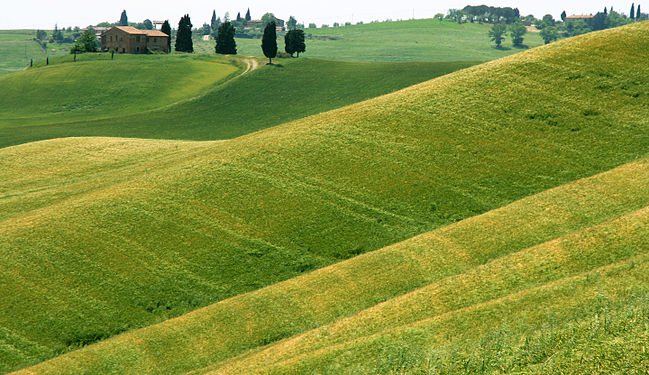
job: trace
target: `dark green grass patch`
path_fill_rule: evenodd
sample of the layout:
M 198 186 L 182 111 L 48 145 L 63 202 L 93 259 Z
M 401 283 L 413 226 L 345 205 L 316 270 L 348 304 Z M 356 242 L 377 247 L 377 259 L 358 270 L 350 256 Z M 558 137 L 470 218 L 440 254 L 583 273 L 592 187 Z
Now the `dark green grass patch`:
M 38 140 L 70 136 L 111 136 L 145 138 L 201 140 L 227 139 L 378 96 L 467 67 L 473 63 L 428 63 L 384 64 L 349 63 L 302 59 L 289 61 L 281 66 L 264 66 L 229 83 L 219 85 L 220 60 L 208 57 L 131 56 L 119 55 L 112 62 L 104 55 L 74 63 L 55 60 L 56 65 L 0 78 L 0 111 L 0 147 Z M 211 81 L 210 91 L 190 101 L 159 110 L 144 111 L 204 92 Z

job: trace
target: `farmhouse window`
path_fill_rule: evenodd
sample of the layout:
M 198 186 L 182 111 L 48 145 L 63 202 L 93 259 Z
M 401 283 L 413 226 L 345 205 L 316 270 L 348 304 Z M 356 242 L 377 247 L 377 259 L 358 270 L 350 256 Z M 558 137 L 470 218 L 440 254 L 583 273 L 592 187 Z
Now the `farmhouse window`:
M 140 43 L 138 42 L 140 42 L 140 38 L 138 35 L 136 38 L 136 42 Z

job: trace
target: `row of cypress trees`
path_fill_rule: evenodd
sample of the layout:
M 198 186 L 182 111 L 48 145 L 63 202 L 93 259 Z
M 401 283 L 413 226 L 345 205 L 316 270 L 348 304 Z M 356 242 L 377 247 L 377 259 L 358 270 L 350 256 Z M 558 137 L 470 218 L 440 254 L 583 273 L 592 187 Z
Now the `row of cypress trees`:
M 224 22 L 219 27 L 216 41 L 215 52 L 221 54 L 237 54 L 236 43 L 234 39 L 235 29 L 230 22 Z M 265 27 L 262 39 L 262 50 L 264 54 L 269 60 L 269 64 L 272 64 L 272 59 L 276 57 L 278 51 L 276 29 L 276 22 L 271 22 Z M 304 30 L 294 29 L 287 32 L 285 36 L 285 49 L 292 57 L 295 53 L 299 54 L 306 51 L 305 38 Z
M 229 21 L 221 24 L 218 29 L 218 33 L 216 39 L 215 52 L 221 54 L 237 54 L 236 42 L 234 38 L 235 34 L 235 29 Z M 193 52 L 192 31 L 192 24 L 189 15 L 186 14 L 180 19 L 176 35 L 175 50 L 181 52 Z M 277 45 L 276 22 L 270 22 L 265 28 L 262 40 L 262 50 L 264 54 L 269 60 L 269 64 L 272 64 L 272 59 L 277 56 L 278 49 Z M 285 50 L 292 56 L 296 53 L 298 55 L 306 50 L 304 30 L 294 29 L 287 32 L 285 36 Z M 165 21 L 161 29 L 162 32 L 171 35 L 171 30 L 168 21 Z

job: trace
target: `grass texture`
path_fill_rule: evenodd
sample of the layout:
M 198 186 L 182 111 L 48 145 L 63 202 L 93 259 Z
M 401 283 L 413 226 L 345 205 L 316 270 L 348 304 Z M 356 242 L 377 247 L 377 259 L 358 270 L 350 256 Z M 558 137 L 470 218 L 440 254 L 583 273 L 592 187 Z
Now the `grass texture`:
M 215 142 L 150 141 L 100 138 L 54 140 L 0 149 L 0 271 L 4 304 L 0 308 L 3 335 L 2 370 L 20 368 L 128 330 L 158 322 L 423 233 L 501 207 L 524 197 L 583 178 L 646 156 L 649 143 L 647 115 L 649 71 L 645 63 L 649 24 L 641 24 L 590 34 L 457 72 L 392 94 L 227 141 Z M 373 295 L 359 305 L 322 302 L 325 317 L 283 319 L 278 310 L 261 317 L 288 323 L 288 327 L 266 331 L 250 327 L 250 341 L 200 341 L 190 349 L 195 355 L 178 350 L 178 358 L 150 356 L 146 353 L 182 346 L 197 331 L 160 331 L 160 340 L 139 341 L 145 349 L 100 352 L 93 357 L 93 347 L 42 365 L 55 373 L 86 366 L 115 371 L 143 368 L 167 373 L 193 370 L 328 323 L 396 296 L 436 282 L 435 278 L 400 282 L 387 273 L 383 282 L 396 283 L 394 289 Z M 580 217 L 584 224 L 546 235 L 536 230 L 518 245 L 521 251 L 574 232 L 578 244 L 616 232 L 619 227 L 599 230 L 598 223 L 617 218 L 642 225 L 645 194 L 632 194 L 631 199 Z M 611 259 L 576 262 L 586 273 L 639 254 L 645 246 L 632 231 L 629 244 L 616 237 L 601 246 L 611 249 Z M 327 344 L 321 357 L 287 366 L 325 369 L 336 348 Z M 469 270 L 441 255 L 426 261 L 436 267 L 448 263 L 446 278 Z M 231 317 L 250 316 L 273 303 L 261 298 Z M 544 281 L 543 275 L 511 285 L 531 288 Z M 222 365 L 258 367 L 255 356 L 249 362 L 234 360 Z M 474 266 L 489 263 L 500 253 L 487 251 Z M 371 341 L 352 350 L 370 354 L 377 347 Z M 486 290 L 469 299 L 469 303 L 494 296 Z M 339 363 L 351 372 L 358 364 L 351 359 Z M 558 279 L 571 273 L 563 269 L 547 276 Z M 90 353 L 91 357 L 75 362 L 77 353 Z M 344 290 L 353 291 L 355 284 L 340 282 Z M 422 338 L 425 350 L 434 339 Z M 318 295 L 311 295 L 311 302 L 319 304 Z M 291 300 L 291 292 L 277 300 Z
M 32 369 L 38 373 L 115 372 L 181 373 L 195 368 L 191 373 L 374 373 L 429 371 L 433 373 L 475 372 L 501 370 L 505 372 L 538 367 L 545 370 L 559 364 L 547 359 L 552 353 L 561 352 L 564 356 L 579 348 L 588 353 L 578 365 L 594 367 L 604 347 L 565 336 L 572 333 L 607 341 L 619 334 L 646 333 L 647 288 L 646 277 L 649 244 L 645 235 L 649 225 L 649 160 L 643 159 L 590 178 L 580 180 L 521 200 L 489 212 L 266 288 L 241 295 L 165 322 L 122 335 L 44 363 Z M 605 362 L 600 370 L 629 369 L 646 363 L 643 356 L 631 357 L 634 361 L 621 363 Z M 632 339 L 628 345 L 620 344 L 618 349 L 642 350 Z M 627 320 L 610 322 L 615 315 Z M 596 332 L 582 332 L 594 326 Z
M 171 56 L 140 56 L 116 55 L 112 62 L 109 55 L 98 56 L 85 55 L 76 64 L 60 58 L 53 61 L 58 64 L 45 68 L 38 68 L 0 78 L 0 148 L 45 139 L 74 136 L 105 136 L 197 140 L 227 139 L 378 96 L 473 65 L 469 63 L 391 63 L 382 64 L 350 63 L 303 59 L 283 62 L 283 66 L 262 67 L 235 80 L 230 80 L 233 74 L 238 74 L 243 61 L 213 57 Z

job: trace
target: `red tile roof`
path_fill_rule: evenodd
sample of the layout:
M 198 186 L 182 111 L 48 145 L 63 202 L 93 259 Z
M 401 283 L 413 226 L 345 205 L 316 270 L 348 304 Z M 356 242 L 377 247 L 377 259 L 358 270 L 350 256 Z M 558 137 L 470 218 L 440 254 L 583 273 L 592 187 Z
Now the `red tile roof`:
M 168 35 L 158 30 L 141 30 L 131 26 L 117 26 L 113 28 L 116 28 L 129 34 L 138 35 L 143 35 L 159 37 L 168 37 Z

